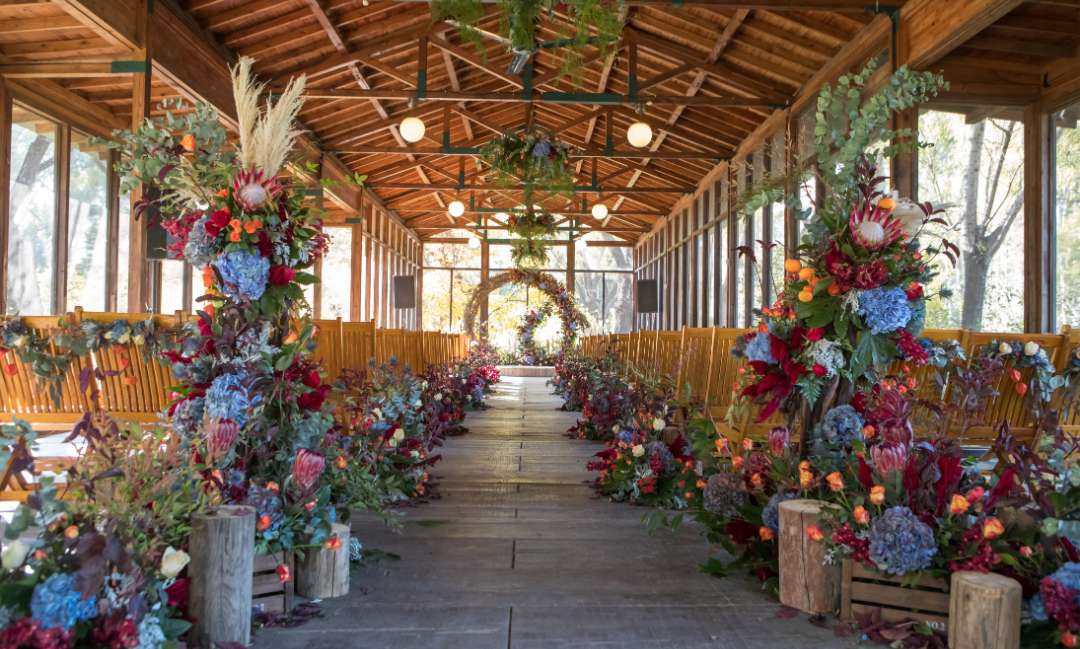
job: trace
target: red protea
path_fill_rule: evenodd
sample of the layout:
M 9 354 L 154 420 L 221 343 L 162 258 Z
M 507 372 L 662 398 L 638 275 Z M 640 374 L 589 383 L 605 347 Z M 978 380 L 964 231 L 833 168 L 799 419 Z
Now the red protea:
M 874 417 L 878 422 L 877 430 L 884 442 L 895 442 L 910 448 L 914 438 L 913 429 L 908 415 L 909 403 L 897 390 L 887 389 L 881 391 L 880 403 L 874 412 Z
M 788 429 L 782 426 L 778 426 L 773 428 L 769 431 L 768 438 L 768 442 L 771 454 L 776 457 L 782 456 L 790 441 L 790 435 Z
M 254 211 L 260 209 L 270 200 L 274 198 L 282 191 L 282 187 L 277 181 L 277 175 L 265 177 L 263 169 L 256 171 L 253 167 L 250 171 L 242 169 L 238 171 L 233 181 L 234 193 L 234 198 L 246 211 Z
M 228 419 L 222 419 L 214 418 L 207 427 L 207 447 L 209 458 L 214 459 L 226 455 L 231 449 L 238 436 L 239 424 Z
M 890 210 L 884 210 L 878 206 L 868 204 L 861 209 L 857 209 L 852 212 L 849 224 L 853 241 L 858 245 L 868 250 L 877 250 L 887 246 L 897 239 L 903 236 L 903 231 L 898 221 L 891 216 Z
M 300 448 L 294 462 L 292 480 L 303 493 L 309 492 L 314 486 L 325 467 L 325 458 L 317 452 L 304 448 Z
M 907 449 L 905 445 L 894 442 L 885 442 L 877 446 L 872 447 L 870 453 L 876 470 L 882 477 L 887 477 L 890 469 L 895 469 L 902 474 L 907 464 L 908 456 Z

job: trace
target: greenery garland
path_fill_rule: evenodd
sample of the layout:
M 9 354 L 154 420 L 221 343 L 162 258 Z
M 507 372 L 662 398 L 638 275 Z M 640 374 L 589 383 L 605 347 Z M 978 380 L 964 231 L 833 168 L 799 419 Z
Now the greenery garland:
M 523 193 L 523 203 L 527 206 L 533 205 L 532 194 L 538 188 L 554 196 L 573 197 L 575 192 L 575 171 L 571 165 L 572 145 L 556 140 L 554 134 L 542 127 L 527 132 L 511 131 L 486 143 L 480 150 L 480 156 L 476 162 L 477 169 L 487 164 L 491 182 L 502 189 L 521 186 Z
M 599 49 L 602 61 L 617 53 L 619 39 L 624 26 L 626 5 L 623 0 L 567 0 L 560 2 L 549 0 L 499 0 L 500 32 L 507 39 L 507 51 L 534 52 L 538 50 L 537 35 L 537 22 L 542 17 L 546 17 L 558 26 L 556 38 L 562 62 L 555 84 L 563 77 L 569 77 L 574 87 L 582 86 L 586 48 L 591 46 Z M 458 32 L 462 39 L 475 45 L 486 65 L 487 59 L 484 36 L 479 30 L 479 24 L 484 15 L 483 2 L 479 0 L 431 0 L 432 22 L 453 21 L 458 27 Z M 556 13 L 556 7 L 566 16 L 563 21 Z
M 542 267 L 547 264 L 550 246 L 544 242 L 554 239 L 556 231 L 555 216 L 545 211 L 539 213 L 518 209 L 510 214 L 507 220 L 508 232 L 518 236 L 522 240 L 511 244 L 511 256 L 515 267 Z

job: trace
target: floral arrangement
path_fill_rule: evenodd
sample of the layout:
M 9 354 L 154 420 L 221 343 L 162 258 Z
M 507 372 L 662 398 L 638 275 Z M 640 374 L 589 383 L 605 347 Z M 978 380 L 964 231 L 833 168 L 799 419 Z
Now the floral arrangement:
M 542 128 L 524 132 L 511 131 L 500 137 L 493 138 L 482 146 L 476 162 L 477 168 L 488 167 L 491 182 L 501 188 L 516 188 L 520 186 L 523 192 L 522 202 L 526 207 L 534 205 L 533 193 L 538 189 L 552 196 L 572 197 L 575 192 L 575 171 L 571 163 L 572 145 L 556 140 L 554 134 Z
M 508 0 L 499 4 L 500 18 L 500 30 L 504 37 L 508 50 L 516 53 L 533 53 L 542 45 L 547 48 L 558 47 L 563 60 L 556 83 L 564 76 L 569 76 L 575 87 L 581 87 L 585 62 L 585 48 L 595 45 L 600 51 L 600 58 L 605 59 L 615 52 L 623 26 L 626 7 L 622 0 L 571 0 L 565 3 L 557 3 L 550 0 Z M 484 15 L 483 4 L 478 0 L 435 0 L 432 4 L 432 22 L 453 21 L 461 37 L 475 45 L 486 64 L 487 58 L 483 34 L 479 29 L 479 24 Z M 555 41 L 537 43 L 537 24 L 542 15 L 556 23 L 559 30 Z
M 535 267 L 543 267 L 548 262 L 548 252 L 551 247 L 542 242 L 552 239 L 556 231 L 555 224 L 555 217 L 546 211 L 538 213 L 534 211 L 518 209 L 513 211 L 508 217 L 507 221 L 508 231 L 522 239 L 511 244 L 511 253 L 512 261 L 516 267 L 530 266 Z
M 51 477 L 41 478 L 40 487 L 7 527 L 0 548 L 0 646 L 59 649 L 80 646 L 167 649 L 178 647 L 180 637 L 190 626 L 186 616 L 188 579 L 182 575 L 188 560 L 186 549 L 188 527 L 176 524 L 207 509 L 207 493 L 189 454 L 160 427 L 145 435 L 137 423 L 125 429 L 103 415 L 96 415 L 85 431 L 89 447 L 69 474 L 63 501 Z M 30 461 L 35 445 L 28 425 L 19 421 L 13 426 L 4 426 L 0 436 L 6 447 L 17 438 L 25 460 Z
M 588 318 L 581 312 L 572 296 L 568 293 L 564 285 L 551 275 L 544 272 L 515 269 L 506 271 L 512 281 L 522 283 L 537 288 L 545 293 L 560 315 L 562 326 L 562 349 L 572 349 L 576 344 L 578 336 L 583 329 L 589 326 Z
M 31 368 L 36 379 L 45 385 L 54 401 L 59 402 L 61 387 L 75 357 L 83 356 L 119 345 L 124 355 L 135 345 L 141 347 L 144 364 L 169 344 L 169 333 L 157 331 L 152 318 L 134 324 L 122 319 L 106 324 L 87 318 L 77 325 L 70 325 L 63 319 L 58 319 L 57 327 L 51 331 L 48 338 L 43 338 L 34 331 L 24 326 L 17 315 L 0 324 L 0 357 L 5 356 L 10 349 L 23 364 Z M 15 376 L 19 372 L 17 364 L 4 362 L 4 372 L 9 376 Z M 126 385 L 134 385 L 137 381 L 133 375 L 124 378 Z M 86 374 L 91 368 L 84 368 L 84 375 L 79 377 L 80 382 L 88 380 Z
M 518 351 L 525 363 L 530 365 L 537 363 L 539 359 L 536 348 L 535 332 L 551 314 L 554 308 L 552 302 L 547 302 L 538 309 L 530 309 L 526 315 L 524 323 L 518 327 L 519 336 Z

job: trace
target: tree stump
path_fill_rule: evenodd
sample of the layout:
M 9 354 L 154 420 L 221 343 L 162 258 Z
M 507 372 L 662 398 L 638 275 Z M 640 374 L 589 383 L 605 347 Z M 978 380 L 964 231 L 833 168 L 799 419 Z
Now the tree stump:
M 950 593 L 950 603 L 949 646 L 953 649 L 1018 649 L 1020 642 L 1022 588 L 1016 580 L 997 574 L 987 574 L 971 571 L 963 571 L 952 574 Z
M 827 503 L 814 500 L 793 500 L 779 503 L 779 581 L 780 599 L 783 604 L 809 613 L 827 613 L 836 611 L 840 605 L 840 588 L 842 580 L 842 565 L 824 563 L 826 548 L 824 544 L 811 540 L 805 532 L 809 526 L 818 525 L 827 536 L 828 531 L 818 523 L 818 513 Z
M 222 506 L 213 515 L 194 516 L 189 540 L 190 563 L 188 569 L 191 580 L 189 586 L 189 614 L 195 620 L 189 634 L 188 645 L 208 648 L 214 643 L 238 642 L 246 646 L 250 641 L 252 582 L 254 555 L 255 515 L 252 508 L 235 506 Z
M 339 523 L 332 523 L 333 535 L 341 540 L 341 546 L 337 551 L 324 548 L 305 548 L 305 559 L 297 561 L 297 570 L 296 593 L 309 599 L 322 599 L 346 595 L 349 591 L 350 566 L 349 561 L 349 547 L 350 527 Z

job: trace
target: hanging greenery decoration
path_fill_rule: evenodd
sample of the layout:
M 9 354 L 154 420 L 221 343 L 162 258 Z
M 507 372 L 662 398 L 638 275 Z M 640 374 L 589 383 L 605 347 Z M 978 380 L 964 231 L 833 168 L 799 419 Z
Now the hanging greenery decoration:
M 571 165 L 573 146 L 555 139 L 554 135 L 545 129 L 539 128 L 527 132 L 511 131 L 486 143 L 480 150 L 480 155 L 476 163 L 478 169 L 487 164 L 491 183 L 501 188 L 522 187 L 523 201 L 526 206 L 532 205 L 533 192 L 538 188 L 552 195 L 572 198 L 575 192 L 574 181 L 576 172 Z
M 566 0 L 562 2 L 551 0 L 498 0 L 501 36 L 487 34 L 479 29 L 479 24 L 484 15 L 482 0 L 431 0 L 432 23 L 447 21 L 455 24 L 462 39 L 476 45 L 485 65 L 488 57 L 483 43 L 486 36 L 504 43 L 509 51 L 521 56 L 537 52 L 542 47 L 556 52 L 562 61 L 555 85 L 564 77 L 569 77 L 574 87 L 582 86 L 587 46 L 598 47 L 602 61 L 616 53 L 620 35 L 625 24 L 626 4 L 623 0 Z M 556 38 L 552 40 L 537 40 L 537 23 L 544 16 L 557 26 Z
M 511 244 L 511 256 L 515 267 L 542 268 L 547 263 L 550 246 L 546 242 L 554 239 L 556 233 L 555 216 L 545 211 L 539 212 L 517 209 L 509 215 L 507 220 L 508 232 L 517 236 L 522 239 Z

